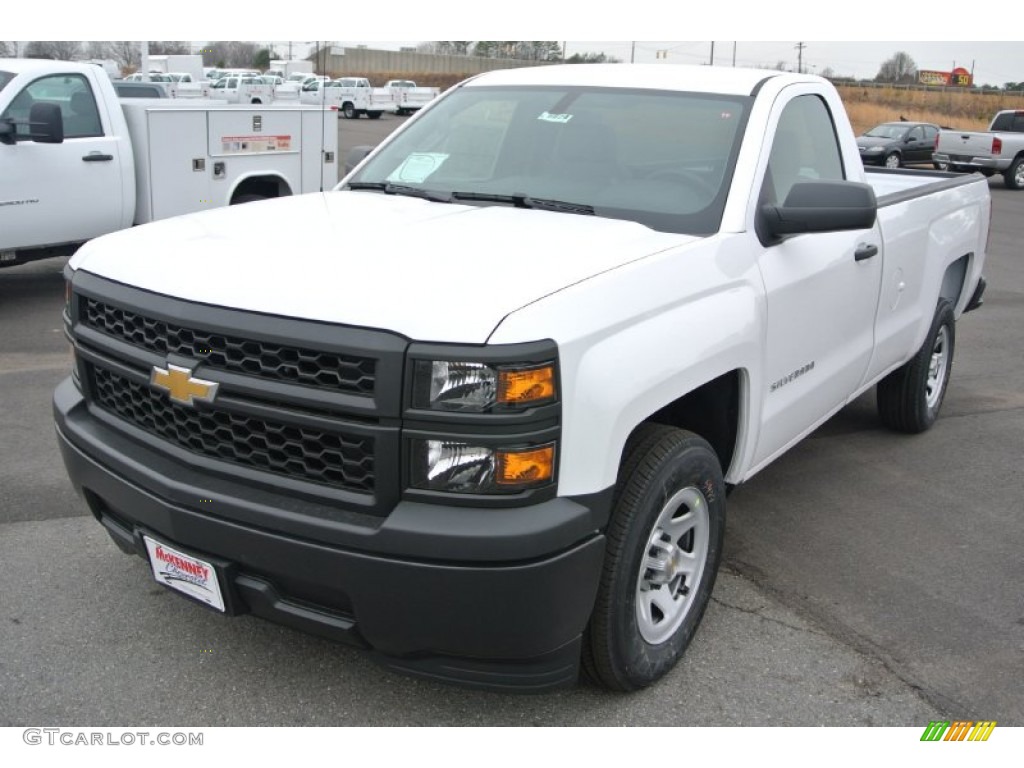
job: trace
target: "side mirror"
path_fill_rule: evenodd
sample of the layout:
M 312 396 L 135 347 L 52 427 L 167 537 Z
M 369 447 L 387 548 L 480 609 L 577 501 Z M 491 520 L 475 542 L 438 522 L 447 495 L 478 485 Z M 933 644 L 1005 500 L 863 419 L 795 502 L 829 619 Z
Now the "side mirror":
M 9 118 L 0 121 L 0 143 L 12 145 L 21 140 L 29 140 L 39 143 L 46 143 L 57 144 L 62 143 L 64 138 L 62 114 L 58 105 L 45 102 L 38 102 L 31 106 L 28 121 Z M 28 126 L 28 133 L 18 135 L 17 128 L 20 124 Z
M 757 232 L 763 245 L 768 245 L 788 235 L 868 229 L 874 225 L 877 212 L 877 201 L 872 186 L 863 183 L 846 181 L 817 181 L 794 183 L 783 206 L 765 205 L 760 207 L 757 219 Z
M 57 144 L 62 143 L 64 139 L 63 120 L 60 107 L 54 103 L 40 102 L 32 105 L 29 117 L 30 139 L 38 143 L 50 143 Z
M 345 173 L 347 174 L 353 170 L 367 155 L 375 149 L 375 145 L 360 145 L 352 148 L 346 156 L 345 167 Z

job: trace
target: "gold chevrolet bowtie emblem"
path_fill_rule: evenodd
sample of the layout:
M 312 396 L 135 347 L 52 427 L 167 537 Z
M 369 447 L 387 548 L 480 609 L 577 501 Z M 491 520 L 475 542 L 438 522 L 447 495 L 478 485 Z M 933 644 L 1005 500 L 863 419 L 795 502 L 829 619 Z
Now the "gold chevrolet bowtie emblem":
M 197 400 L 205 402 L 212 402 L 218 389 L 218 383 L 193 378 L 191 369 L 168 364 L 166 370 L 154 365 L 151 375 L 151 385 L 168 393 L 172 401 L 191 406 Z

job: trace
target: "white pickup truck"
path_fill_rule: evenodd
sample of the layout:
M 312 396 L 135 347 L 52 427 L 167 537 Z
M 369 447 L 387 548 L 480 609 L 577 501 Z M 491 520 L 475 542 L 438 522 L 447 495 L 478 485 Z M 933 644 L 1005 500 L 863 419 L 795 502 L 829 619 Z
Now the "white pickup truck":
M 241 104 L 271 104 L 274 99 L 274 86 L 264 82 L 260 76 L 241 76 L 231 75 L 220 79 L 211 86 L 211 97 L 224 100 L 230 103 Z
M 978 171 L 987 177 L 1001 172 L 1008 188 L 1016 190 L 1024 189 L 1024 110 L 1002 110 L 995 115 L 987 132 L 966 132 L 949 129 L 940 130 L 933 159 L 936 165 L 952 171 Z
M 395 101 L 398 115 L 408 115 L 426 106 L 440 94 L 440 89 L 435 87 L 421 87 L 411 80 L 389 80 L 384 87 L 390 90 Z
M 301 103 L 313 104 L 336 108 L 347 119 L 354 119 L 364 114 L 371 119 L 379 119 L 384 112 L 397 112 L 397 105 L 390 88 L 372 88 L 367 78 L 347 77 L 331 81 L 311 80 L 303 84 L 300 94 Z
M 257 199 L 328 189 L 337 182 L 337 134 L 335 113 L 309 107 L 232 106 L 210 102 L 136 98 L 119 101 L 109 77 L 91 64 L 24 59 L 0 61 L 0 267 L 74 251 L 79 244 L 96 236 L 159 219 Z
M 65 324 L 76 354 L 73 373 L 54 393 L 56 427 L 67 471 L 94 515 L 123 550 L 147 558 L 155 580 L 220 613 L 251 613 L 368 649 L 393 669 L 490 688 L 538 689 L 574 682 L 581 664 L 600 684 L 623 691 L 650 684 L 673 666 L 692 639 L 709 600 L 722 554 L 727 490 L 755 475 L 863 392 L 876 386 L 881 421 L 902 433 L 925 431 L 938 416 L 952 368 L 957 319 L 980 304 L 991 201 L 984 179 L 929 171 L 865 171 L 840 98 L 829 81 L 810 75 L 715 67 L 572 65 L 494 71 L 457 85 L 394 133 L 330 193 L 264 202 L 161 222 L 86 244 L 69 263 Z

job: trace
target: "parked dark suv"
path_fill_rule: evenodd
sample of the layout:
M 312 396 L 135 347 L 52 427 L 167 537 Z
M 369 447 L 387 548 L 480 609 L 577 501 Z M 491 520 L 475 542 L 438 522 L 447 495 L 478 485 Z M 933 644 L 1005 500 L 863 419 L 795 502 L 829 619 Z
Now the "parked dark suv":
M 932 164 L 932 154 L 935 149 L 940 126 L 934 124 L 903 121 L 877 125 L 856 139 L 862 161 L 866 165 L 880 165 L 890 168 L 897 168 L 903 165 L 921 163 Z

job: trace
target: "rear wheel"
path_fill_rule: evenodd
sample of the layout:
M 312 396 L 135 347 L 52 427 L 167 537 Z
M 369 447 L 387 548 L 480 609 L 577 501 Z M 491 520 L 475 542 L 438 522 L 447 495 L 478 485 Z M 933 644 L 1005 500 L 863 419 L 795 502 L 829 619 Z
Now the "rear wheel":
M 921 348 L 911 360 L 879 382 L 877 389 L 877 403 L 880 419 L 888 428 L 907 433 L 920 433 L 931 427 L 937 418 L 945 395 L 951 371 L 955 344 L 955 323 L 952 304 L 943 298 L 939 303 L 928 334 Z
M 367 111 L 366 114 L 369 119 L 379 119 L 383 113 L 381 111 Z
M 1018 190 L 1024 188 L 1024 156 L 1016 158 L 1010 166 L 1004 173 L 1004 180 L 1007 187 L 1011 189 Z
M 884 166 L 887 168 L 899 168 L 901 165 L 901 158 L 899 153 L 894 152 L 887 155 L 884 160 Z
M 627 445 L 615 494 L 616 499 L 607 535 L 607 552 L 594 611 L 584 636 L 583 666 L 597 683 L 612 689 L 624 691 L 639 689 L 659 679 L 674 666 L 691 640 L 709 601 L 721 557 L 725 515 L 725 488 L 718 457 L 707 442 L 693 433 L 661 425 L 647 424 L 638 428 Z

